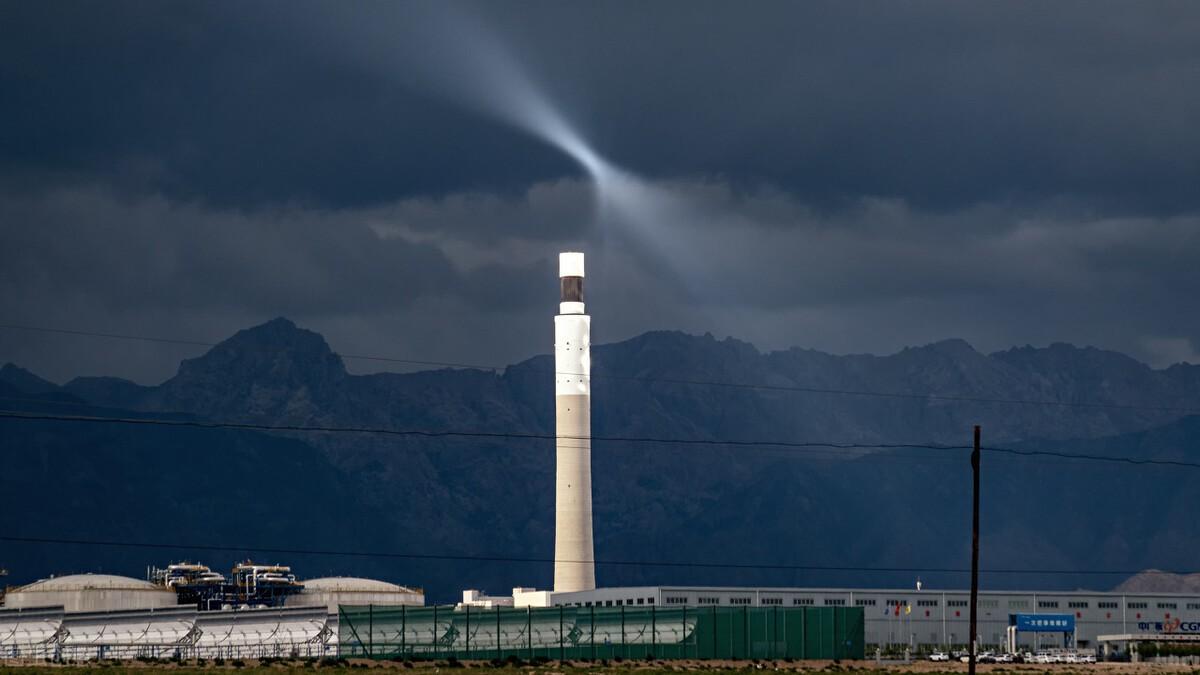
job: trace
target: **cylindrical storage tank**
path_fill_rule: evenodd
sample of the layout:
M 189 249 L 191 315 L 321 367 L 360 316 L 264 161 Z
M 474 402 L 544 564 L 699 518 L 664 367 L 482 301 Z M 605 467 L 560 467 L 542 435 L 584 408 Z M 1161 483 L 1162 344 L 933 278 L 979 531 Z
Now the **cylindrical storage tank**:
M 337 613 L 339 605 L 397 605 L 424 606 L 424 595 L 422 589 L 410 588 L 383 581 L 351 577 L 330 577 L 302 581 L 304 590 L 287 598 L 286 606 L 308 606 L 325 605 L 331 614 Z
M 146 581 L 127 577 L 101 574 L 80 574 L 45 579 L 11 590 L 4 599 L 5 608 L 20 608 L 62 606 L 66 612 L 99 611 L 169 607 L 178 605 L 177 596 L 173 591 Z

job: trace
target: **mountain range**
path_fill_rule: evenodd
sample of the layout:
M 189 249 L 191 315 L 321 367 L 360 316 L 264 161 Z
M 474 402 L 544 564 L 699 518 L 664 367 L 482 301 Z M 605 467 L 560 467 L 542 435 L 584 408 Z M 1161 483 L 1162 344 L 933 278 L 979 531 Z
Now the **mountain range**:
M 975 423 L 983 428 L 984 453 L 982 568 L 985 587 L 1110 588 L 1138 569 L 1194 569 L 1200 527 L 1190 516 L 1195 470 L 1012 454 L 1035 451 L 1200 461 L 1200 366 L 1181 364 L 1156 370 L 1120 353 L 1061 344 L 981 354 L 962 340 L 948 340 L 884 356 L 834 355 L 801 348 L 765 353 L 740 340 L 657 331 L 593 349 L 593 453 L 597 556 L 603 585 L 653 583 L 908 586 L 919 576 L 927 586 L 964 586 L 970 539 L 970 474 L 966 449 L 798 447 L 804 443 L 967 446 Z M 362 574 L 427 588 L 431 600 L 452 600 L 463 587 L 500 592 L 516 585 L 547 587 L 551 577 L 554 457 L 552 357 L 538 356 L 496 372 L 465 368 L 353 376 L 321 336 L 280 318 L 236 333 L 155 387 L 109 377 L 87 377 L 56 385 L 10 363 L 0 370 L 2 408 L 29 416 L 116 417 L 181 422 L 493 434 L 489 436 L 410 436 L 371 432 L 270 432 L 259 429 L 0 418 L 0 536 L 100 540 L 143 547 L 0 542 L 0 559 L 16 580 L 85 569 L 139 573 L 145 565 L 189 556 L 219 568 L 249 554 L 287 560 L 303 575 Z

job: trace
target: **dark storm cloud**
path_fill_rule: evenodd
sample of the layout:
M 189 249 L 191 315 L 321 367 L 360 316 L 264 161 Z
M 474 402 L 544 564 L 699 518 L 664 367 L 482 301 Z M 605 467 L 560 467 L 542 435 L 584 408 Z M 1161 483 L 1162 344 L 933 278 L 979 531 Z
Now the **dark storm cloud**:
M 553 306 L 556 269 L 544 247 L 521 259 L 458 252 L 458 261 L 451 260 L 455 242 L 443 236 L 422 239 L 401 233 L 397 226 L 413 222 L 427 227 L 434 205 L 421 201 L 403 202 L 376 209 L 331 211 L 291 207 L 245 214 L 239 211 L 210 209 L 192 203 L 175 203 L 161 197 L 128 199 L 100 189 L 64 189 L 28 196 L 8 193 L 0 204 L 0 222 L 37 225 L 11 228 L 0 251 L 0 286 L 10 298 L 39 291 L 48 300 L 56 293 L 86 295 L 92 304 L 118 310 L 154 311 L 172 307 L 205 310 L 236 307 L 262 314 L 347 315 L 400 309 L 426 298 L 457 297 L 478 308 L 507 309 L 540 301 L 543 306 Z M 448 223 L 459 217 L 483 218 L 499 205 L 499 200 L 464 197 L 440 202 L 446 212 L 437 220 Z M 523 208 L 530 222 L 545 220 L 544 208 L 555 214 L 554 205 L 532 197 Z M 495 244 L 482 236 L 473 247 L 488 248 Z M 462 203 L 475 204 L 464 214 Z
M 1200 7 L 1192 3 L 1116 4 L 590 3 L 83 3 L 6 3 L 0 28 L 0 313 L 13 322 L 212 340 L 282 313 L 323 332 L 344 351 L 451 361 L 509 362 L 544 350 L 556 293 L 553 253 L 576 246 L 586 250 L 598 343 L 661 327 L 732 334 L 771 349 L 799 345 L 838 351 L 885 351 L 954 335 L 983 349 L 1064 340 L 1125 350 L 1159 365 L 1196 356 L 1200 319 L 1186 311 L 1200 292 L 1200 190 L 1200 44 L 1194 38 Z M 2 332 L 0 355 L 60 378 L 83 372 L 129 374 L 150 382 L 171 372 L 179 354 L 75 350 Z M 552 145 L 575 133 L 628 175 L 630 211 L 609 220 L 598 216 L 615 193 L 599 193 L 577 161 Z
M 89 295 L 94 302 L 116 309 L 179 307 L 206 309 L 235 305 L 280 313 L 341 311 L 354 312 L 407 304 L 424 295 L 455 287 L 457 276 L 437 247 L 394 239 L 382 240 L 356 219 L 328 213 L 285 210 L 248 216 L 234 211 L 213 211 L 160 198 L 125 200 L 99 190 L 56 190 L 31 198 L 8 195 L 0 209 L 0 217 L 7 223 L 29 223 L 6 234 L 6 246 L 0 249 L 0 282 L 15 293 L 21 288 Z
M 29 4 L 11 6 L 4 30 L 0 79 L 7 96 L 2 115 L 4 166 L 10 174 L 31 171 L 104 179 L 125 188 L 167 192 L 174 196 L 244 206 L 294 201 L 336 205 L 358 204 L 405 195 L 443 192 L 475 185 L 520 188 L 527 177 L 560 174 L 571 164 L 560 156 L 470 112 L 348 62 L 356 37 L 341 33 L 333 45 L 321 45 L 287 29 L 301 9 L 282 4 L 238 6 L 209 3 L 179 4 L 80 3 L 69 10 Z
M 1200 65 L 1194 35 L 1200 11 L 1194 3 L 1114 4 L 958 4 L 757 3 L 752 11 L 735 3 L 484 3 L 454 6 L 449 19 L 438 3 L 76 4 L 71 9 L 34 3 L 8 5 L 3 51 L 4 127 L 7 168 L 99 174 L 188 196 L 241 205 L 296 200 L 332 205 L 364 204 L 408 195 L 485 188 L 519 189 L 531 182 L 578 172 L 571 162 L 480 111 L 465 108 L 446 90 L 487 90 L 494 56 L 469 32 L 454 32 L 455 14 L 483 27 L 607 157 L 650 175 L 722 175 L 737 183 L 768 182 L 828 206 L 865 195 L 901 198 L 923 207 L 957 207 L 981 201 L 1077 196 L 1113 209 L 1167 212 L 1196 208 L 1200 178 Z

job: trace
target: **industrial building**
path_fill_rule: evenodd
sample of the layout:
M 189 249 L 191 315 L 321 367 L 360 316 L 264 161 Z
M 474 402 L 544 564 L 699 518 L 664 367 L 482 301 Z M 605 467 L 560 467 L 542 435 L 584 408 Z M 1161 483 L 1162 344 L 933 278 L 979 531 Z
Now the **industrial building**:
M 202 576 L 219 584 L 218 575 L 193 562 L 172 566 L 160 583 L 107 575 L 82 574 L 42 580 L 10 591 L 0 612 L 0 659 L 73 660 L 155 658 L 247 658 L 280 657 L 318 658 L 339 655 L 337 616 L 340 604 L 367 604 L 384 609 L 404 605 L 424 605 L 423 591 L 371 579 L 335 578 L 309 580 L 287 595 L 287 607 L 242 604 L 214 607 L 209 603 L 197 603 L 193 588 Z M 178 585 L 190 589 L 177 595 Z M 167 578 L 185 582 L 168 585 Z M 263 597 L 279 597 L 272 590 Z
M 425 600 L 423 589 L 411 588 L 378 580 L 350 577 L 328 577 L 303 581 L 303 590 L 287 599 L 286 606 L 325 606 L 330 614 L 337 614 L 339 605 L 410 606 L 424 606 Z
M 149 580 L 159 587 L 171 590 L 178 596 L 178 604 L 193 605 L 202 610 L 226 609 L 237 607 L 275 607 L 284 605 L 288 598 L 303 591 L 304 586 L 286 565 L 271 564 L 267 565 L 244 561 L 233 566 L 229 578 L 203 564 L 186 562 L 169 564 L 166 568 L 150 568 L 147 575 Z
M 228 577 L 200 563 L 184 562 L 147 570 L 148 580 L 101 574 L 80 574 L 48 578 L 9 590 L 0 609 L 0 659 L 73 660 L 155 658 L 242 658 L 287 657 L 318 658 L 339 654 L 337 616 L 340 605 L 369 605 L 381 608 L 424 605 L 424 591 L 372 579 L 337 577 L 299 581 L 285 565 L 260 565 L 248 561 L 235 565 Z
M 148 581 L 129 577 L 90 573 L 53 577 L 10 589 L 2 598 L 4 608 L 62 607 L 65 612 L 95 612 L 189 606 L 205 611 L 273 607 L 325 606 L 330 614 L 336 614 L 338 604 L 424 606 L 424 590 L 377 580 L 352 577 L 338 577 L 298 580 L 287 565 L 258 565 L 248 562 L 235 565 L 229 578 L 200 563 L 171 563 L 165 568 L 148 567 Z
M 926 650 L 967 646 L 969 632 L 970 594 L 967 590 L 807 588 L 768 588 L 653 586 L 647 587 L 608 588 L 568 593 L 514 588 L 513 603 L 518 607 L 693 607 L 861 607 L 864 612 L 864 639 L 868 649 L 893 647 Z M 1095 648 L 1101 635 L 1200 635 L 1200 594 L 1141 594 L 1104 592 L 980 591 L 978 602 L 978 635 L 981 648 L 1005 650 L 1009 628 L 1018 616 L 1069 617 L 1070 631 L 1053 629 L 1018 632 L 1014 640 L 1021 649 L 1072 645 L 1082 648 Z
M 10 590 L 4 597 L 4 608 L 27 608 L 59 606 L 68 612 L 103 611 L 134 608 L 141 609 L 177 606 L 178 602 L 175 592 L 162 586 L 146 581 L 128 577 L 102 574 L 77 574 L 44 579 Z

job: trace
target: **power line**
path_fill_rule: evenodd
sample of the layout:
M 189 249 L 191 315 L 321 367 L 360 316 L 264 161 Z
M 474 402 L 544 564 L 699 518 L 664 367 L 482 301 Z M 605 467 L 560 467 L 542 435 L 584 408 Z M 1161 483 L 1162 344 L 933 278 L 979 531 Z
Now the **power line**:
M 1027 450 L 999 447 L 983 447 L 982 450 L 994 453 L 1000 453 L 1024 456 L 1045 456 L 1080 460 L 1130 464 L 1135 465 L 1150 465 L 1189 468 L 1200 468 L 1200 463 L 1175 460 L 1087 454 L 1066 453 L 1058 451 L 1031 449 Z
M 597 565 L 713 569 L 734 569 L 757 570 L 901 573 L 970 573 L 969 569 L 945 567 L 903 566 L 868 566 L 682 561 L 613 560 L 600 559 L 593 561 L 571 560 L 557 560 L 552 557 L 505 556 L 438 553 L 413 553 L 393 551 L 378 551 L 230 545 L 222 544 L 189 544 L 154 542 L 16 536 L 0 535 L 2 542 L 47 545 L 72 545 L 98 547 L 204 551 L 234 551 L 258 553 L 422 560 L 548 564 L 557 562 L 572 563 L 593 563 Z M 1114 575 L 1129 576 L 1145 570 L 1099 570 L 983 568 L 982 573 L 1022 575 Z M 1187 572 L 1168 572 L 1180 575 Z
M 112 406 L 100 406 L 80 400 L 73 401 L 42 398 L 17 397 L 0 395 L 0 401 L 8 401 L 63 406 L 78 408 L 87 408 L 95 410 L 123 410 Z M 897 461 L 927 461 L 931 460 L 948 461 L 956 461 L 954 457 L 919 457 L 904 455 L 889 455 L 873 454 L 873 460 Z M 822 459 L 846 459 L 846 454 L 839 452 L 832 448 L 823 450 L 814 448 L 806 452 L 807 457 Z M 6 417 L 5 412 L 18 412 L 24 417 L 27 411 L 0 411 L 0 418 Z M 962 449 L 966 446 L 945 446 L 945 449 Z M 878 446 L 865 446 L 861 449 L 877 449 Z M 571 440 L 572 437 L 556 437 L 562 440 Z M 1014 451 L 1014 454 L 1028 454 L 1023 451 Z M 581 449 L 585 446 L 573 446 Z M 1001 452 L 1005 449 L 995 449 Z M 594 436 L 588 440 L 595 440 Z
M 912 449 L 941 451 L 968 450 L 972 446 L 923 443 L 891 443 L 712 439 L 686 439 L 637 436 L 562 436 L 551 434 L 457 430 L 394 429 L 374 427 L 349 427 L 267 424 L 217 421 L 71 415 L 0 410 L 0 418 L 30 421 L 113 424 L 274 432 L 367 434 L 422 438 L 447 438 L 451 437 L 520 440 L 585 440 L 603 442 L 701 446 L 726 446 L 761 448 L 861 450 L 882 449 Z M 1134 457 L 1067 453 L 1059 451 L 1034 449 L 1028 450 L 1003 447 L 982 447 L 987 452 L 1032 457 L 1045 456 L 1071 460 L 1200 469 L 1200 462 Z
M 810 448 L 773 448 L 764 446 L 756 449 L 768 452 L 774 451 L 791 453 L 803 451 L 809 459 L 846 460 L 848 455 L 835 448 L 826 448 L 814 446 Z M 0 396 L 0 400 L 49 404 L 101 410 L 118 410 L 120 409 L 94 405 L 83 402 Z M 925 463 L 929 461 L 956 461 L 953 456 L 936 457 L 931 456 L 919 457 L 908 455 L 888 455 L 874 454 L 872 460 L 891 461 L 907 461 Z M 37 419 L 24 411 L 0 411 L 0 418 Z M 561 447 L 581 449 L 585 446 L 569 446 L 560 442 L 564 440 L 572 440 L 576 438 L 567 436 L 559 437 L 546 436 L 546 438 L 557 438 Z M 877 449 L 882 446 L 863 444 L 860 449 Z M 99 418 L 78 421 L 96 421 L 107 420 L 111 418 Z M 20 415 L 8 415 L 12 412 L 18 412 Z M 954 446 L 946 446 L 947 449 L 954 449 Z M 587 440 L 595 440 L 594 436 Z
M 594 436 L 562 436 L 551 434 L 457 430 L 444 430 L 394 429 L 375 427 L 348 427 L 266 424 L 216 421 L 70 415 L 0 410 L 0 418 L 43 421 L 97 423 L 259 431 L 269 432 L 344 433 L 430 438 L 456 437 L 519 440 L 585 440 L 607 442 L 643 443 L 688 445 L 807 448 L 850 449 L 921 449 L 944 450 L 963 449 L 967 446 L 908 443 L 859 443 L 803 442 L 721 439 L 679 439 L 650 437 Z
M 0 400 L 19 402 L 65 406 L 77 408 L 88 408 L 96 410 L 121 410 L 117 407 L 99 406 L 82 401 L 68 401 L 22 397 L 0 396 Z M 770 452 L 774 450 L 792 452 L 803 451 L 809 459 L 846 460 L 848 455 L 836 448 L 774 448 L 764 447 L 759 449 Z M 902 462 L 907 461 L 925 463 L 932 461 L 957 461 L 957 458 L 950 456 L 937 457 L 929 456 L 920 457 L 909 455 L 881 454 L 872 454 L 872 461 Z M 0 418 L 9 417 L 6 412 L 18 412 L 22 418 L 33 419 L 27 416 L 25 411 L 0 411 Z M 860 449 L 888 449 L 885 447 L 864 444 Z M 945 449 L 962 449 L 966 446 L 944 446 Z M 573 437 L 561 437 L 561 440 L 571 440 Z M 943 446 L 934 446 L 934 448 L 920 448 L 925 449 L 943 448 Z M 1069 462 L 1045 462 L 1063 464 Z M 580 449 L 584 446 L 573 446 Z M 595 440 L 594 436 L 588 440 Z
M 1060 401 L 1045 399 L 1019 399 L 910 392 L 895 392 L 788 385 L 776 385 L 707 380 L 620 375 L 601 373 L 590 373 L 592 380 L 612 380 L 796 393 L 969 403 L 1058 407 L 1085 409 L 1107 409 L 1132 411 L 1200 414 L 1200 408 L 1177 406 L 1153 406 L 1111 403 Z M 221 343 L 200 341 L 9 324 L 0 324 L 0 329 L 16 330 L 192 346 L 215 347 Z M 422 366 L 470 369 L 504 373 L 508 366 L 446 361 L 423 360 L 332 352 L 343 359 L 362 360 Z M 537 369 L 559 375 L 579 376 L 582 374 Z M 269 352 L 279 351 L 271 349 L 260 349 Z

